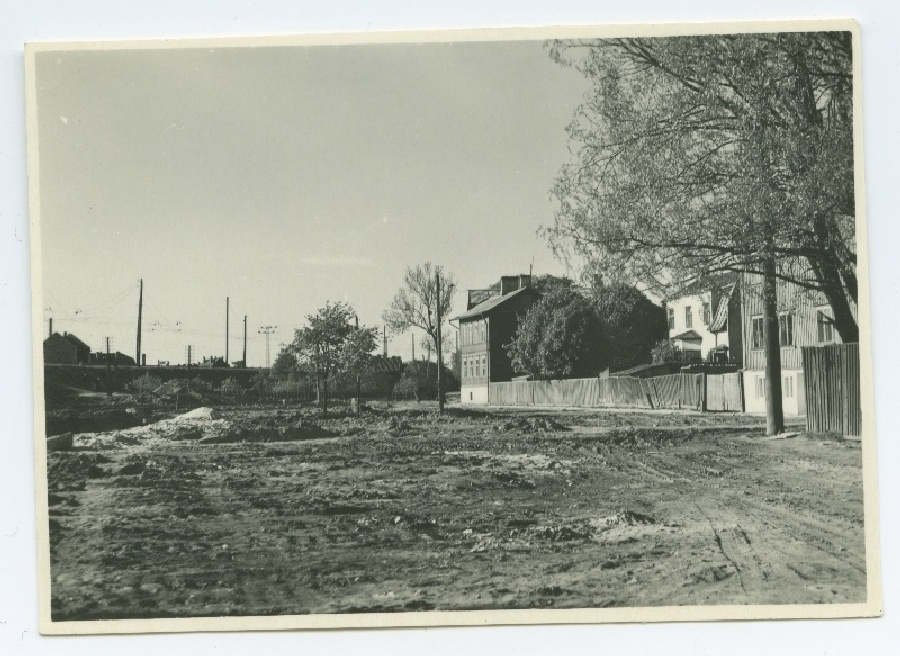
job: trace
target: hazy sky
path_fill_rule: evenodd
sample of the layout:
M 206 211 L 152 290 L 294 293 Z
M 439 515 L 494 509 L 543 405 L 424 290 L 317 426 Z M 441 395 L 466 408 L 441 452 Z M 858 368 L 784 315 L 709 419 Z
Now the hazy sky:
M 526 272 L 533 260 L 535 273 L 564 273 L 535 230 L 552 222 L 553 206 L 547 192 L 568 154 L 565 128 L 588 86 L 578 73 L 551 63 L 540 41 L 526 42 L 43 52 L 36 59 L 39 139 L 45 333 L 51 316 L 56 330 L 73 332 L 99 351 L 105 334 L 113 337 L 113 348 L 134 356 L 139 278 L 144 280 L 143 350 L 149 361 L 184 362 L 186 346 L 192 344 L 195 357 L 225 354 L 225 297 L 231 297 L 230 360 L 241 358 L 243 315 L 248 315 L 248 358 L 250 366 L 265 364 L 265 341 L 256 331 L 263 325 L 277 325 L 271 353 L 329 299 L 350 302 L 365 325 L 381 325 L 381 314 L 401 284 L 405 266 L 431 260 L 455 273 L 458 283 L 457 309 L 463 307 L 465 289 L 488 286 L 502 275 Z M 389 354 L 409 357 L 410 339 L 407 334 L 389 340 Z

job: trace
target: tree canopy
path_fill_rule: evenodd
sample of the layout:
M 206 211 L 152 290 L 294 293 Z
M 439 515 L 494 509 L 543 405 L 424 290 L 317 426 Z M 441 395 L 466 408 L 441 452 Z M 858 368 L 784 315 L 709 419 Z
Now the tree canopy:
M 520 323 L 514 340 L 506 347 L 515 370 L 530 374 L 537 379 L 559 379 L 595 375 L 599 371 L 602 358 L 601 342 L 599 338 L 601 327 L 597 313 L 590 300 L 572 289 L 556 289 L 545 295 L 533 305 Z
M 765 261 L 779 261 L 778 276 L 825 295 L 834 312 L 835 326 L 845 342 L 858 340 L 858 328 L 850 308 L 857 299 L 852 111 L 852 44 L 849 32 L 781 33 L 549 42 L 550 55 L 556 62 L 578 68 L 594 85 L 568 128 L 573 159 L 562 168 L 551 192 L 559 203 L 554 225 L 544 230 L 558 255 L 583 257 L 608 280 L 641 282 L 663 292 L 667 284 L 727 271 L 763 272 Z
M 600 339 L 603 346 L 604 358 L 604 365 L 616 371 L 651 362 L 653 348 L 656 343 L 667 336 L 668 328 L 664 310 L 650 300 L 635 287 L 620 282 L 609 285 L 596 285 L 592 291 L 592 300 L 600 321 Z
M 297 355 L 301 364 L 305 364 L 315 371 L 322 388 L 321 402 L 323 414 L 327 413 L 328 384 L 331 379 L 344 373 L 361 372 L 370 361 L 370 357 L 376 347 L 376 329 L 355 326 L 355 313 L 347 303 L 329 303 L 316 314 L 307 317 L 308 325 L 301 329 L 296 330 L 292 348 Z

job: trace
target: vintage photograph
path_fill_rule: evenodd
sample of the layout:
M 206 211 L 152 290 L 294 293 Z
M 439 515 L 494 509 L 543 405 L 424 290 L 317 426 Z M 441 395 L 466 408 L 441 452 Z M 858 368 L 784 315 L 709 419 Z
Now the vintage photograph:
M 36 43 L 26 46 L 29 184 L 33 253 L 35 410 L 42 632 L 59 633 L 863 616 L 881 614 L 857 26 L 848 20 L 807 23 L 389 33 L 156 42 Z

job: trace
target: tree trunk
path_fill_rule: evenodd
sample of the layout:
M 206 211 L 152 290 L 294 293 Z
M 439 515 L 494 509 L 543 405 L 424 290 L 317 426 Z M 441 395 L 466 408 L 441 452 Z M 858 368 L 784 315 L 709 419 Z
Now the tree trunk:
M 775 262 L 773 257 L 768 255 L 763 265 L 764 274 L 763 285 L 763 315 L 765 366 L 765 391 L 767 430 L 767 435 L 775 435 L 783 432 L 783 418 L 779 332 L 777 308 L 777 283 Z
M 842 343 L 857 343 L 859 339 L 859 325 L 853 315 L 848 295 L 852 297 L 851 290 L 845 288 L 844 281 L 850 274 L 846 272 L 842 274 L 836 262 L 817 259 L 811 262 L 822 285 L 822 292 L 825 296 L 833 312 L 833 326 L 840 336 Z M 851 279 L 855 283 L 855 274 Z M 832 258 L 823 258 L 829 260 Z
M 320 404 L 322 416 L 323 418 L 327 417 L 328 409 L 328 378 L 323 378 L 321 382 L 321 387 Z

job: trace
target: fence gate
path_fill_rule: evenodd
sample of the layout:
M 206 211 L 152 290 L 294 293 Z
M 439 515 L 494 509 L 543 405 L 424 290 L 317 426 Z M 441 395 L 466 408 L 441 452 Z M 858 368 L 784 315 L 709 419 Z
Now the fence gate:
M 807 430 L 811 432 L 838 432 L 844 435 L 861 436 L 860 365 L 858 343 L 814 347 L 802 347 L 807 417 Z

